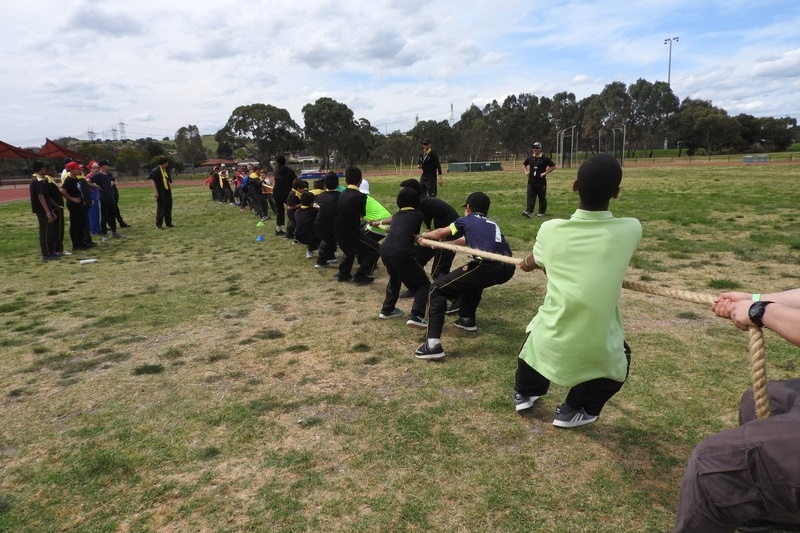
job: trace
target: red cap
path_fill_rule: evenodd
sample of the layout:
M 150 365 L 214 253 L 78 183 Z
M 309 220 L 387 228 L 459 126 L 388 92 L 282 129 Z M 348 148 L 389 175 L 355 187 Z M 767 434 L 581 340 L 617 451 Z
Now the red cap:
M 84 166 L 77 162 L 72 161 L 74 162 L 70 162 L 65 166 L 66 170 L 70 171 L 81 170 Z

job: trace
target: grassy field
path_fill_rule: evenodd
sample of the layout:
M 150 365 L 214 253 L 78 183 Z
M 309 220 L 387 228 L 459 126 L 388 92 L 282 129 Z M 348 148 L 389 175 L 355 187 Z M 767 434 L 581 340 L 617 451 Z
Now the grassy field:
M 377 319 L 387 275 L 379 269 L 375 285 L 364 287 L 332 282 L 333 269 L 314 269 L 301 248 L 273 235 L 273 220 L 260 229 L 252 215 L 211 201 L 200 185 L 175 188 L 175 229 L 155 231 L 151 191 L 148 187 L 124 189 L 121 203 L 129 237 L 45 265 L 38 261 L 35 220 L 26 201 L 0 205 L 3 276 L 0 306 L 0 532 L 238 532 L 243 531 L 314 532 L 662 532 L 670 530 L 685 462 L 695 444 L 707 435 L 734 425 L 739 396 L 749 383 L 746 335 L 696 304 L 623 290 L 621 309 L 633 355 L 630 379 L 592 426 L 564 431 L 551 426 L 553 410 L 567 391 L 555 386 L 529 414 L 517 415 L 510 401 L 517 352 L 525 327 L 542 301 L 545 279 L 541 272 L 519 273 L 507 284 L 487 290 L 477 316 L 480 332 L 471 335 L 446 324 L 443 340 L 449 358 L 439 364 L 416 360 L 412 354 L 422 337 L 399 322 Z M 711 294 L 730 288 L 766 292 L 800 286 L 800 166 L 706 166 L 626 168 L 621 197 L 611 206 L 615 215 L 639 217 L 645 236 L 630 266 L 629 279 Z M 499 223 L 517 256 L 530 249 L 541 219 L 525 220 L 523 176 L 510 173 L 447 174 L 441 196 L 458 207 L 471 190 L 485 190 L 492 198 L 491 218 Z M 768 374 L 772 379 L 799 375 L 798 350 L 766 332 Z M 570 187 L 576 171 L 564 169 L 550 176 L 549 216 L 568 217 L 577 205 Z M 372 194 L 393 211 L 398 176 L 371 176 Z M 78 261 L 91 256 L 98 262 L 81 266 Z

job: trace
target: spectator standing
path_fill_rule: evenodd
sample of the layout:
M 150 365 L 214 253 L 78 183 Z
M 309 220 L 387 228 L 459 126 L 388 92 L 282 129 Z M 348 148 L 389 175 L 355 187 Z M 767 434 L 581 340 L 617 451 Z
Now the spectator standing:
M 157 161 L 157 166 L 151 170 L 147 178 L 152 181 L 156 203 L 156 228 L 161 231 L 164 225 L 169 228 L 174 227 L 172 220 L 172 210 L 173 206 L 172 195 L 172 178 L 169 171 L 169 159 L 162 156 Z
M 546 177 L 551 171 L 555 169 L 555 162 L 542 154 L 542 146 L 540 142 L 534 142 L 532 146 L 532 155 L 528 156 L 523 163 L 523 167 L 527 178 L 527 202 L 526 209 L 521 213 L 524 217 L 531 218 L 537 197 L 539 201 L 539 206 L 538 217 L 543 217 L 547 210 L 546 190 L 547 182 Z
M 439 158 L 436 152 L 432 151 L 430 140 L 424 138 L 421 143 L 422 151 L 418 158 L 418 168 L 422 171 L 420 179 L 420 183 L 422 187 L 422 192 L 421 196 L 427 196 L 436 197 L 438 193 L 437 186 L 443 186 L 442 170 Z

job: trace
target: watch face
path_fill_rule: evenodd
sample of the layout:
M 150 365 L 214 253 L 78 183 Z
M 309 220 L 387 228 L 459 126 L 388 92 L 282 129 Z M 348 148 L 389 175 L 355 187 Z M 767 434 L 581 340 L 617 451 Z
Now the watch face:
M 748 313 L 750 319 L 755 325 L 759 327 L 763 327 L 762 321 L 764 314 L 766 305 L 772 302 L 759 301 L 753 303 L 750 307 Z

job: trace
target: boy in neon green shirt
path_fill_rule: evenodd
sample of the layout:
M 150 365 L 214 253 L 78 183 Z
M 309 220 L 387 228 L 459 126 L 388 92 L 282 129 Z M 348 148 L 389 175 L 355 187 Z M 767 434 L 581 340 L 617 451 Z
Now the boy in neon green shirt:
M 635 218 L 614 218 L 608 208 L 610 199 L 618 196 L 623 171 L 614 158 L 605 153 L 588 158 L 580 167 L 573 189 L 579 193 L 579 207 L 569 220 L 550 220 L 541 225 L 531 254 L 520 263 L 521 270 L 545 269 L 548 278 L 545 300 L 526 329 L 527 336 L 519 354 L 513 399 L 517 411 L 532 407 L 537 399 L 546 393 L 551 382 L 570 388 L 565 402 L 557 408 L 553 424 L 558 427 L 574 427 L 594 422 L 607 401 L 620 390 L 627 377 L 630 356 L 624 341 L 620 314 L 617 306 L 627 266 L 641 239 L 641 224 Z

